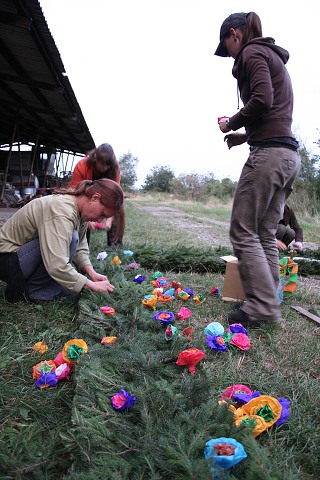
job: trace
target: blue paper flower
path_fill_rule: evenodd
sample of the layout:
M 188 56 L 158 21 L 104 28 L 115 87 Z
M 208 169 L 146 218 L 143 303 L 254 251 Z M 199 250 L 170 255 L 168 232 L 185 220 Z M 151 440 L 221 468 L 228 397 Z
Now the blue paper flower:
M 217 336 L 218 335 L 223 335 L 224 333 L 224 328 L 222 324 L 218 322 L 211 322 L 211 323 L 207 325 L 207 326 L 204 330 L 204 334 L 207 335 Z
M 233 439 L 234 438 L 219 437 L 221 438 L 212 439 L 206 442 L 206 446 L 204 452 L 204 456 L 208 461 L 210 465 L 210 470 L 213 474 L 217 474 L 219 470 L 217 467 L 223 468 L 224 470 L 228 470 L 240 462 L 247 457 L 247 455 L 242 444 Z M 215 445 L 219 444 L 225 444 L 233 446 L 235 449 L 233 455 L 218 455 L 215 449 Z
M 34 385 L 37 387 L 54 386 L 58 383 L 58 379 L 54 371 L 51 373 L 42 373 L 40 377 L 37 380 Z
M 146 276 L 140 275 L 136 275 L 133 280 L 135 282 L 140 284 L 145 280 Z

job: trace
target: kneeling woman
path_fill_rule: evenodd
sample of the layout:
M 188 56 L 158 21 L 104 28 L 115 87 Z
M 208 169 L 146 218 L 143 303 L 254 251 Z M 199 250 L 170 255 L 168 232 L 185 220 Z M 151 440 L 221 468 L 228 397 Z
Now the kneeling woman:
M 58 190 L 52 195 L 32 200 L 8 219 L 0 229 L 0 280 L 6 282 L 5 298 L 10 302 L 23 301 L 39 302 L 50 300 L 58 296 L 75 296 L 80 293 L 83 288 L 88 288 L 93 291 L 112 292 L 114 288 L 105 276 L 100 274 L 94 270 L 89 258 L 89 251 L 86 238 L 87 222 L 92 221 L 100 222 L 121 212 L 123 208 L 123 192 L 120 186 L 112 180 L 106 179 L 94 180 L 86 180 L 81 182 L 75 190 L 64 189 Z M 119 235 L 122 235 L 124 226 L 119 224 Z

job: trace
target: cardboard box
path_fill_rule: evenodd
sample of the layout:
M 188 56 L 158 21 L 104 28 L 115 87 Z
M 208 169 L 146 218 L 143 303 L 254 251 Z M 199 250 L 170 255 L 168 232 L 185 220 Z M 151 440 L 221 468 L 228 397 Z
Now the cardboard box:
M 226 301 L 234 301 L 245 300 L 246 296 L 243 287 L 238 268 L 238 259 L 233 256 L 223 256 L 222 259 L 226 261 L 226 269 L 224 281 L 224 285 L 222 295 L 222 299 Z

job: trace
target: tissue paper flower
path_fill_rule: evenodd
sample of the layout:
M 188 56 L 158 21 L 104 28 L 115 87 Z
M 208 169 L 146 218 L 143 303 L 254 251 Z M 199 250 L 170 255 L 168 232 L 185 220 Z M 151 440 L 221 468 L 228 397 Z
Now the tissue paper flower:
M 192 341 L 192 334 L 193 328 L 194 327 L 190 326 L 185 328 L 182 330 L 182 336 L 187 337 L 189 343 L 193 342 Z
M 223 337 L 218 335 L 219 336 L 207 335 L 206 338 L 206 342 L 208 346 L 216 351 L 220 351 L 224 352 L 228 350 L 227 346 Z
M 74 339 L 65 343 L 62 350 L 62 356 L 65 361 L 65 362 L 73 364 L 77 363 L 82 353 L 87 353 L 88 349 L 87 344 L 81 339 Z
M 100 310 L 106 315 L 114 315 L 115 313 L 115 309 L 109 306 L 104 306 L 100 307 Z
M 123 254 L 131 257 L 132 255 L 133 257 L 133 252 L 129 250 L 125 250 L 124 249 Z
M 56 364 L 51 360 L 46 360 L 38 363 L 37 365 L 33 366 L 33 373 L 32 377 L 33 379 L 37 379 L 44 373 L 49 373 L 54 372 L 56 368 Z
M 180 282 L 176 281 L 172 281 L 171 284 L 171 285 L 175 290 L 177 289 L 181 289 L 182 291 L 182 286 Z
M 153 290 L 153 294 L 156 295 L 160 296 L 161 295 L 163 294 L 163 288 L 159 287 L 161 288 L 156 288 Z
M 235 323 L 230 325 L 229 324 L 228 333 L 243 333 L 247 335 L 248 335 L 248 333 L 244 326 L 240 323 Z
M 106 345 L 115 344 L 117 340 L 117 337 L 115 336 L 106 336 L 102 338 L 101 343 L 101 344 Z
M 112 259 L 112 263 L 115 265 L 120 265 L 122 263 L 118 256 L 116 256 Z
M 177 314 L 178 319 L 181 321 L 183 321 L 188 318 L 192 316 L 192 312 L 187 308 L 182 306 Z
M 234 393 L 233 395 L 233 399 L 237 404 L 239 406 L 244 405 L 242 404 L 247 403 L 254 398 L 261 396 L 261 394 L 259 391 L 255 391 L 251 393 L 253 394 L 238 393 Z
M 236 393 L 242 394 L 246 394 L 251 395 L 252 393 L 251 389 L 245 385 L 239 384 L 235 384 L 226 388 L 224 392 L 221 395 L 222 399 L 225 400 L 228 398 L 232 400 L 233 400 L 233 395 Z
M 138 268 L 138 264 L 135 262 L 133 262 L 129 264 L 125 267 L 129 269 L 134 269 Z
M 46 388 L 50 386 L 56 386 L 56 385 L 58 382 L 55 372 L 51 372 L 53 373 L 42 373 L 35 383 L 34 386 L 42 388 Z
M 167 303 L 172 301 L 173 299 L 173 297 L 162 294 L 158 296 L 158 302 L 163 303 Z
M 122 388 L 119 392 L 111 397 L 110 396 L 111 403 L 113 408 L 117 410 L 122 410 L 127 409 L 133 407 L 136 400 L 135 396 L 130 395 L 130 393 L 123 389 Z
M 218 322 L 211 322 L 211 323 L 207 325 L 207 326 L 204 330 L 204 334 L 207 335 L 217 336 L 218 335 L 223 335 L 224 333 L 224 328 L 222 324 Z
M 165 338 L 167 341 L 171 341 L 177 334 L 177 328 L 170 324 L 169 324 L 166 329 L 165 332 Z
M 234 412 L 235 418 L 235 423 L 238 427 L 243 422 L 247 423 L 251 426 L 253 426 L 253 435 L 257 436 L 269 428 L 280 419 L 282 407 L 279 401 L 273 397 L 265 395 L 261 395 L 260 397 L 254 398 L 239 408 L 235 408 L 232 404 L 228 407 Z M 263 420 L 261 421 L 258 417 L 259 417 Z
M 210 465 L 210 471 L 214 474 L 214 478 L 223 478 L 219 474 L 219 468 L 226 470 L 228 470 L 240 462 L 247 457 L 247 455 L 242 444 L 233 439 L 234 438 L 219 437 L 221 438 L 212 439 L 206 442 L 206 446 L 204 452 L 204 456 L 208 461 Z
M 37 342 L 33 347 L 34 352 L 37 353 L 41 354 L 45 353 L 48 349 L 48 347 L 45 342 L 41 341 L 43 342 Z
M 175 289 L 173 288 L 171 288 L 169 289 L 162 294 L 165 296 L 169 296 L 173 297 L 175 293 Z
M 165 288 L 168 286 L 168 282 L 166 278 L 164 277 L 158 277 L 156 280 L 156 287 L 160 287 Z
M 156 280 L 161 277 L 163 277 L 163 275 L 160 271 L 156 271 L 156 273 L 155 271 L 151 278 L 154 280 Z
M 234 346 L 240 349 L 245 351 L 250 349 L 250 340 L 248 336 L 246 334 L 242 333 L 237 333 L 233 335 L 230 341 L 230 345 Z
M 99 253 L 98 252 L 97 259 L 98 260 L 103 260 L 107 257 L 107 253 L 104 251 Z
M 179 300 L 180 299 L 185 301 L 189 299 L 190 295 L 185 291 L 182 291 L 178 293 Z
M 63 379 L 65 379 L 69 380 L 71 372 L 71 366 L 66 363 L 62 363 L 64 364 L 59 365 L 54 372 L 56 376 L 56 377 L 59 381 Z
M 170 323 L 174 320 L 174 314 L 171 312 L 163 311 L 161 311 L 152 316 L 154 319 L 158 321 L 164 326 L 168 325 Z
M 135 282 L 139 284 L 141 284 L 146 278 L 146 276 L 140 275 L 136 275 L 133 280 Z
M 205 296 L 200 294 L 196 294 L 198 295 L 195 295 L 193 299 L 196 302 L 194 303 L 200 304 L 204 303 L 206 300 Z
M 62 352 L 59 352 L 56 357 L 55 356 L 54 362 L 57 367 L 61 365 L 61 364 L 68 363 L 70 366 L 70 363 L 65 361 L 62 356 Z
M 142 301 L 142 303 L 143 305 L 153 309 L 154 311 L 156 308 L 155 306 L 158 300 L 158 297 L 155 295 L 146 295 Z
M 100 229 L 104 229 L 105 227 L 104 223 L 100 222 L 96 222 L 95 225 L 96 228 Z
M 275 423 L 276 426 L 281 425 L 281 424 L 286 422 L 290 416 L 290 412 L 289 409 L 290 405 L 290 401 L 285 398 L 279 398 L 278 400 L 282 408 L 280 417 Z
M 217 296 L 219 295 L 219 291 L 217 287 L 213 286 L 210 292 L 210 295 Z
M 193 298 L 194 294 L 194 290 L 190 289 L 184 289 L 184 291 L 191 297 L 189 298 Z
M 193 376 L 195 373 L 195 367 L 206 355 L 205 353 L 198 349 L 194 348 L 190 348 L 190 349 L 182 351 L 178 356 L 178 360 L 176 362 L 177 365 L 182 366 L 186 365 L 188 366 L 188 370 Z

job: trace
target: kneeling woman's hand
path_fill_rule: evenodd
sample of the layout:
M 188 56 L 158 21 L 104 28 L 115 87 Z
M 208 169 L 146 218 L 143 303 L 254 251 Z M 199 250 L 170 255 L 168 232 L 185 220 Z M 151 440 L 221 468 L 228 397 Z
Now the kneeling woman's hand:
M 88 279 L 86 283 L 86 287 L 95 292 L 100 292 L 109 293 L 113 292 L 114 288 L 114 286 L 110 283 L 108 279 L 100 281 L 93 281 Z

